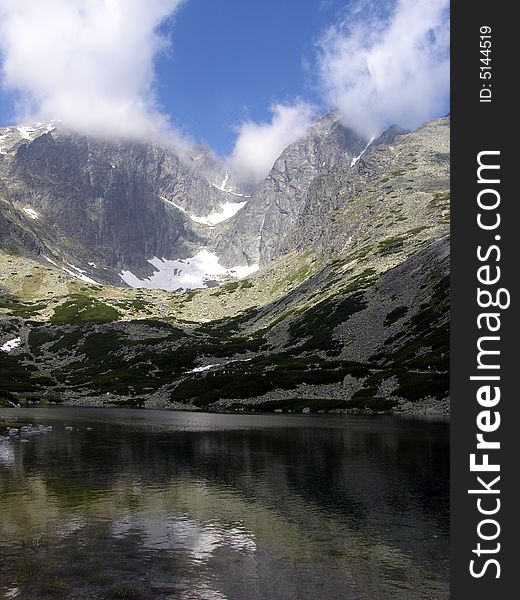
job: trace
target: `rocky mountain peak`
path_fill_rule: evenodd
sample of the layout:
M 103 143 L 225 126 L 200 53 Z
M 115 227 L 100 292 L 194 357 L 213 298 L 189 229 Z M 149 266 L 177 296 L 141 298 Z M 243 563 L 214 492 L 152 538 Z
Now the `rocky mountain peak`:
M 377 170 L 371 167 L 371 156 L 378 157 L 377 148 L 392 144 L 404 131 L 396 126 L 390 127 L 375 140 L 366 140 L 342 124 L 336 113 L 330 112 L 319 119 L 304 136 L 283 151 L 262 183 L 253 189 L 241 186 L 239 178 L 208 148 L 200 145 L 178 149 L 155 142 L 148 143 L 126 140 L 103 140 L 69 131 L 56 123 L 0 128 L 0 221 L 3 225 L 0 234 L 0 245 L 18 248 L 18 252 L 38 255 L 49 264 L 54 264 L 84 280 L 115 285 L 175 289 L 210 285 L 248 274 L 290 251 L 302 248 L 317 228 L 317 219 L 336 208 L 344 186 L 355 190 L 367 183 Z

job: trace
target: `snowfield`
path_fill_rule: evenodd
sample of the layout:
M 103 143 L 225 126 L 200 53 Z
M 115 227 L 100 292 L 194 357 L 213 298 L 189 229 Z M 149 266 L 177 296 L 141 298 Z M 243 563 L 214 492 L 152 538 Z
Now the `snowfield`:
M 21 339 L 22 338 L 18 337 L 4 343 L 1 347 L 0 345 L 0 351 L 7 352 L 9 352 L 18 347 L 21 343 Z
M 220 184 L 214 183 L 212 181 L 211 185 L 217 189 L 218 189 L 223 192 L 231 194 L 235 196 L 236 196 L 248 198 L 252 197 L 235 191 L 235 190 L 231 188 L 227 188 L 227 184 L 229 177 L 228 173 L 226 173 L 224 178 Z
M 190 218 L 194 221 L 211 227 L 227 220 L 233 216 L 248 203 L 246 201 L 237 203 L 229 202 L 220 205 L 221 210 L 210 214 L 205 217 L 201 217 L 190 215 Z
M 147 261 L 157 269 L 151 276 L 145 279 L 140 279 L 130 271 L 122 271 L 120 275 L 121 279 L 130 286 L 134 288 L 161 289 L 169 291 L 207 287 L 208 283 L 212 281 L 218 282 L 230 277 L 240 279 L 255 272 L 260 268 L 257 264 L 250 266 L 239 266 L 228 269 L 219 263 L 219 257 L 213 252 L 203 249 L 193 257 L 182 259 L 170 260 L 154 257 Z
M 34 126 L 12 126 L 1 128 L 2 133 L 0 136 L 0 154 L 8 154 L 12 149 L 15 144 L 20 142 L 20 140 L 33 141 L 38 137 L 55 129 L 55 125 L 52 123 L 40 123 L 35 124 Z

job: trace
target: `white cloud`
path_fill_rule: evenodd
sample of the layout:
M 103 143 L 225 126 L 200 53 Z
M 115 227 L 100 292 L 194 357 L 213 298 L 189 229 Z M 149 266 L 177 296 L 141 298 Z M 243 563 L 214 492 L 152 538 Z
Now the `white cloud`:
M 338 110 L 343 122 L 368 138 L 380 132 L 383 127 L 393 123 L 412 129 L 427 119 L 439 116 L 446 107 L 449 90 L 449 0 L 398 0 L 388 16 L 374 15 L 366 3 L 358 4 L 343 23 L 329 29 L 319 42 L 319 74 L 326 98 Z
M 304 102 L 298 102 L 292 105 L 275 104 L 270 107 L 272 118 L 270 122 L 257 123 L 252 121 L 243 122 L 237 129 L 238 136 L 230 160 L 231 166 L 239 176 L 250 182 L 259 182 L 268 174 L 275 161 L 286 147 L 305 135 L 312 122 L 314 111 L 312 106 Z
M 154 79 L 154 60 L 158 53 L 168 47 L 168 40 L 157 32 L 157 27 L 174 12 L 183 0 L 0 0 L 0 52 L 2 56 L 2 87 L 19 94 L 19 119 L 44 121 L 56 119 L 77 130 L 95 134 L 138 137 L 153 134 L 168 128 L 168 120 L 157 108 L 153 91 Z

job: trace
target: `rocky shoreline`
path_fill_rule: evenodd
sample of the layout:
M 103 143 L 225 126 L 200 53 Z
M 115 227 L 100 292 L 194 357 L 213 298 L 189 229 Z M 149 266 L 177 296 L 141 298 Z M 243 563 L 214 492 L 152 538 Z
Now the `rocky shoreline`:
M 51 432 L 53 430 L 53 426 L 40 424 L 34 425 L 30 423 L 20 423 L 15 419 L 8 418 L 0 420 L 0 443 L 9 442 L 13 440 L 18 440 L 25 443 L 28 442 L 31 437 Z
M 103 397 L 83 397 L 77 396 L 66 400 L 59 405 L 75 407 L 118 408 L 136 408 L 204 412 L 221 412 L 241 414 L 250 412 L 273 413 L 334 414 L 357 414 L 366 415 L 385 414 L 409 416 L 429 416 L 450 417 L 450 398 L 440 400 L 432 397 L 425 398 L 414 403 L 401 400 L 392 409 L 379 411 L 368 408 L 342 408 L 313 410 L 309 407 L 304 407 L 300 410 L 270 408 L 265 405 L 274 404 L 282 399 L 284 395 L 274 392 L 268 395 L 248 400 L 247 402 L 240 401 L 240 407 L 238 399 L 223 399 L 217 403 L 204 408 L 189 404 L 168 401 L 170 400 L 157 396 L 139 405 L 134 405 L 121 401 L 110 401 Z M 301 398 L 301 402 L 305 405 L 305 400 L 316 400 L 316 398 Z

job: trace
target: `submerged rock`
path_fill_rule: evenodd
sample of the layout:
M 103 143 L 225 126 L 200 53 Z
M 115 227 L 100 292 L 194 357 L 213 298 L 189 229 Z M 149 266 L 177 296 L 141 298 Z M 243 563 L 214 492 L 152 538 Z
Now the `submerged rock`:
M 47 426 L 45 425 L 38 425 L 34 426 L 30 424 L 29 425 L 25 425 L 20 428 L 20 435 L 25 436 L 31 436 L 49 432 L 53 429 L 52 425 Z

